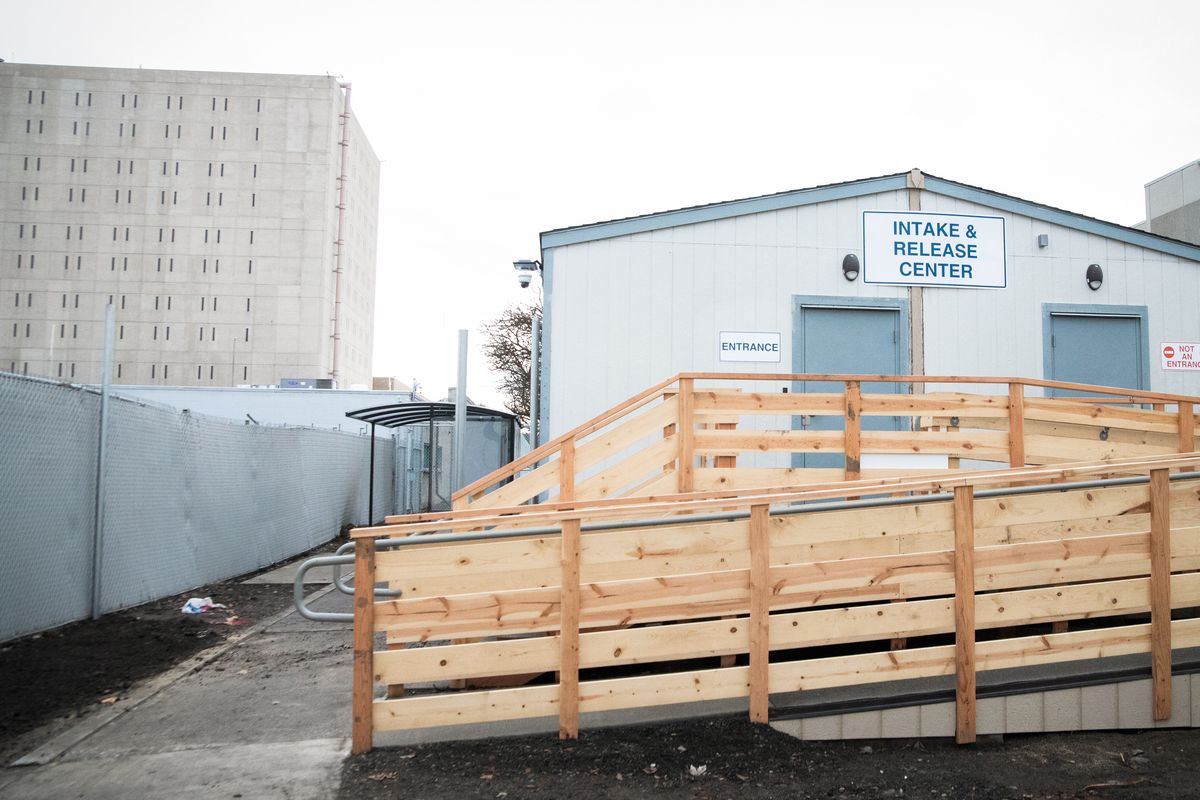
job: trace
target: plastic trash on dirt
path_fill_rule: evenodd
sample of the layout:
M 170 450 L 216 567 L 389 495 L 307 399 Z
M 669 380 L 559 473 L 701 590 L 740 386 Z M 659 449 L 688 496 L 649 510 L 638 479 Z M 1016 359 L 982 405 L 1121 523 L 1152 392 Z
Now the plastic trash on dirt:
M 211 597 L 200 598 L 192 597 L 181 607 L 181 612 L 185 614 L 202 614 L 214 608 L 227 608 L 224 604 L 214 603 Z

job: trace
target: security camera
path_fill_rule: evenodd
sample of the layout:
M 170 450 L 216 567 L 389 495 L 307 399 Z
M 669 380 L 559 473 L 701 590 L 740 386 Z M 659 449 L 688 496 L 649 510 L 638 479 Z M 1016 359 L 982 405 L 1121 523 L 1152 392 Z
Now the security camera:
M 518 273 L 518 282 L 522 288 L 528 288 L 532 281 L 533 272 L 522 272 Z

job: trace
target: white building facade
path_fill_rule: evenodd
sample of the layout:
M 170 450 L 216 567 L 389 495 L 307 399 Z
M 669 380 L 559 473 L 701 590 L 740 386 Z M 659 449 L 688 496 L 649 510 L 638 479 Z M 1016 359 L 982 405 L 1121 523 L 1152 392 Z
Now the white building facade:
M 1200 339 L 1200 250 L 1198 246 L 913 171 L 906 173 L 547 232 L 541 238 L 545 301 L 541 386 L 543 443 L 646 387 L 682 371 L 778 373 L 858 373 L 1035 377 L 1200 395 L 1200 363 L 1164 356 Z M 961 222 L 956 241 L 980 243 L 967 259 L 933 257 L 932 261 L 973 263 L 966 280 L 946 266 L 938 276 L 900 277 L 890 285 L 883 270 L 921 258 L 918 243 L 894 237 L 885 246 L 863 234 L 875 211 L 888 221 Z M 979 279 L 982 268 L 974 256 L 1001 270 L 999 280 Z M 977 225 L 979 240 L 965 238 L 966 225 Z M 1100 282 L 1088 283 L 1090 265 L 1098 266 Z
M 3 64 L 0 72 L 0 369 L 79 382 L 100 381 L 105 308 L 111 301 L 116 317 L 114 380 L 118 383 L 213 386 L 278 383 L 284 377 L 331 379 L 339 386 L 370 385 L 374 305 L 379 162 L 349 107 L 349 88 L 330 77 Z

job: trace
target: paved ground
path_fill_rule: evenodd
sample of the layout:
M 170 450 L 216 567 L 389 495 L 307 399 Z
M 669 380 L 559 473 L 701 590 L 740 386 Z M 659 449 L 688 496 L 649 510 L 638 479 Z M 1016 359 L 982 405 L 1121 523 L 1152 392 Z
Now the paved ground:
M 151 681 L 130 695 L 125 708 L 94 715 L 27 756 L 26 761 L 45 762 L 0 770 L 0 798 L 76 798 L 187 797 L 201 793 L 206 797 L 277 798 L 327 798 L 336 794 L 349 734 L 350 625 L 309 622 L 287 611 L 280 617 L 267 621 L 189 675 L 190 667 Z M 313 604 L 321 610 L 350 611 L 350 598 L 332 591 Z

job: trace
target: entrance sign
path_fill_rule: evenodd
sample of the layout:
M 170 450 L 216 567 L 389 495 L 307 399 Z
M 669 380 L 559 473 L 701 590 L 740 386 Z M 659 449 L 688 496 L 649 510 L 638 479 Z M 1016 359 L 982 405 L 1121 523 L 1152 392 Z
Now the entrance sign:
M 781 332 L 737 332 L 721 331 L 719 335 L 719 360 L 723 362 L 781 362 Z
M 1161 342 L 1160 346 L 1161 368 L 1165 370 L 1200 371 L 1200 343 L 1192 342 Z
M 863 240 L 863 283 L 878 284 L 972 288 L 1004 288 L 1006 284 L 1006 253 L 1005 222 L 1002 217 L 935 213 L 864 211 L 862 224 Z

